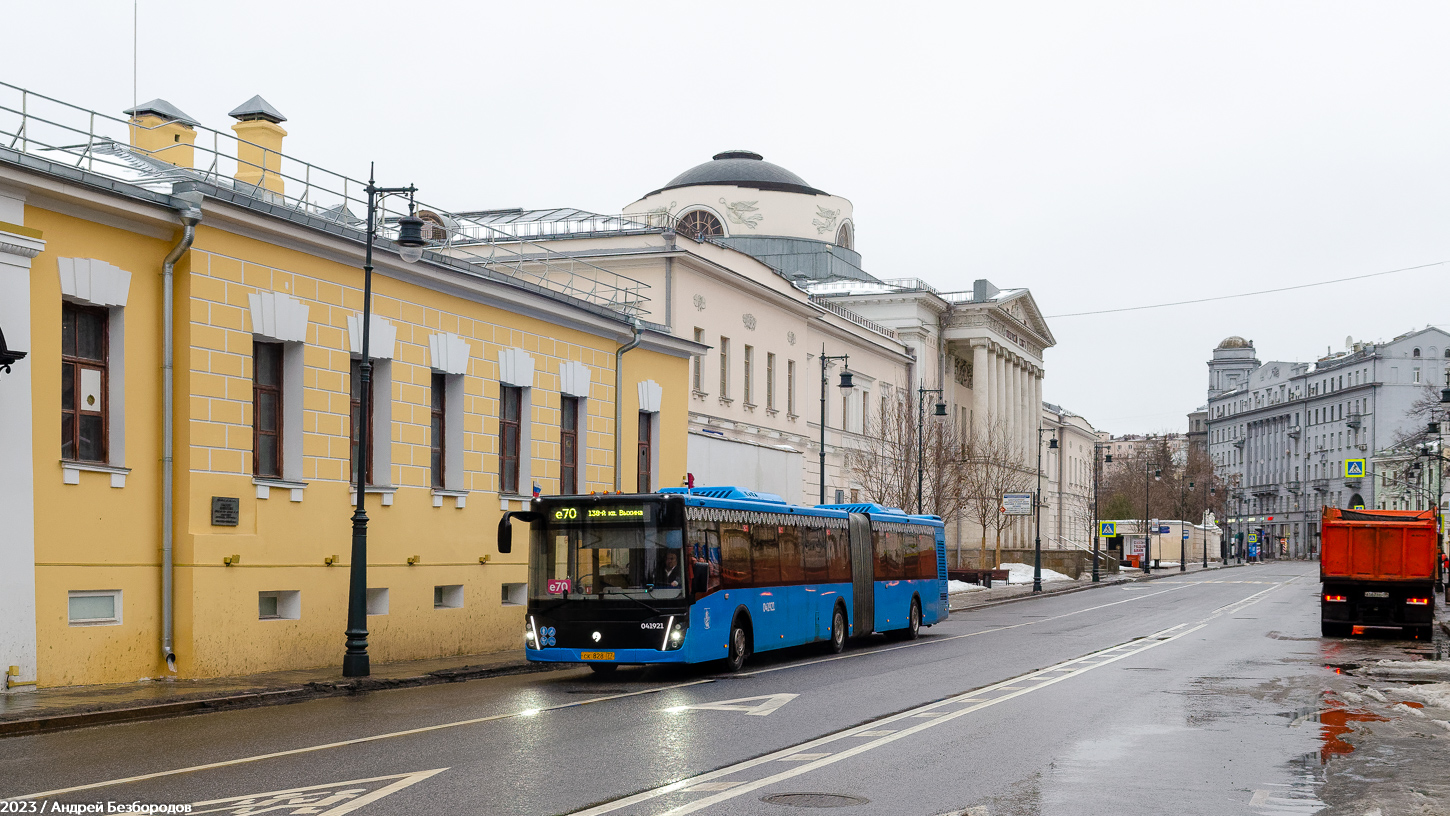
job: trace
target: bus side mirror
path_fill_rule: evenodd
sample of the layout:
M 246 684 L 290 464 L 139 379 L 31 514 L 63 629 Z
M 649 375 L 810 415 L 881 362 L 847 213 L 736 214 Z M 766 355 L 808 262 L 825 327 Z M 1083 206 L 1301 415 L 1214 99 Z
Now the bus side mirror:
M 538 521 L 539 513 L 529 511 L 519 511 L 517 512 L 505 512 L 499 521 L 497 544 L 498 551 L 502 554 L 512 553 L 512 520 L 528 522 Z

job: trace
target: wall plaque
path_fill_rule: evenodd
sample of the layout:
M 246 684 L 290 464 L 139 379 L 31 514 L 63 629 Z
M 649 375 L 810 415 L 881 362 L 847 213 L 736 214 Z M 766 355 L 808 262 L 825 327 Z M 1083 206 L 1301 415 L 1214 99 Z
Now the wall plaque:
M 211 508 L 211 525 L 216 526 L 239 526 L 239 497 L 221 497 L 213 496 Z

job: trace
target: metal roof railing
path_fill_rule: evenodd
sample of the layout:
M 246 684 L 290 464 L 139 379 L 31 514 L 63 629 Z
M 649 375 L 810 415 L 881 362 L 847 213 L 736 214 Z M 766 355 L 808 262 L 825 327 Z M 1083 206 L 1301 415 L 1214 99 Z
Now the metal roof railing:
M 65 102 L 0 81 L 0 147 L 155 193 L 171 195 L 175 184 L 208 185 L 230 200 L 243 204 L 252 203 L 285 218 L 334 226 L 329 230 L 351 238 L 365 229 L 367 183 L 240 139 L 236 135 L 195 124 L 196 144 L 170 144 L 152 153 L 132 146 L 132 134 L 171 125 L 170 120 L 152 128 Z M 456 214 L 418 201 L 435 253 L 632 317 L 643 313 L 647 284 L 531 241 L 546 235 L 515 232 L 480 213 Z M 654 228 L 653 217 L 589 216 L 568 223 L 592 223 L 614 235 L 626 224 L 643 232 Z M 401 199 L 387 198 L 380 203 L 379 239 L 395 239 L 398 219 L 407 214 Z M 261 166 L 239 156 L 241 146 L 260 157 Z M 259 180 L 256 184 L 237 179 L 242 172 Z
M 809 301 L 855 324 L 894 340 L 898 338 L 895 331 L 868 319 L 826 298 L 811 295 Z

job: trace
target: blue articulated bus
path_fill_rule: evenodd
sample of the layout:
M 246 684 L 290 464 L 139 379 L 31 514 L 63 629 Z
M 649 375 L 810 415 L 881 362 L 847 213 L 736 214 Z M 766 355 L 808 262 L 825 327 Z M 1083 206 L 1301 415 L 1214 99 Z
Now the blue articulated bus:
M 499 551 L 510 552 L 514 521 L 530 523 L 526 654 L 530 661 L 585 663 L 597 672 L 607 672 L 622 664 L 689 663 L 723 660 L 728 671 L 738 670 L 752 652 L 820 642 L 839 653 L 848 637 L 881 632 L 910 638 L 948 616 L 944 524 L 934 516 L 917 516 L 872 504 L 793 506 L 777 496 L 731 487 L 665 489 L 658 493 L 554 496 L 535 499 L 528 510 L 507 512 L 499 524 Z

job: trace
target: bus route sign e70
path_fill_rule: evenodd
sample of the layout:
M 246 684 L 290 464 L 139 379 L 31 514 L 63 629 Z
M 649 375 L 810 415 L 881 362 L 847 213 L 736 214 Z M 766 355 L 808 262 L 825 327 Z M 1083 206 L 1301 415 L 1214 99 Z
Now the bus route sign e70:
M 588 503 L 558 505 L 551 509 L 548 516 L 551 522 L 566 524 L 632 523 L 651 522 L 653 517 L 652 506 L 644 503 L 603 505 Z

